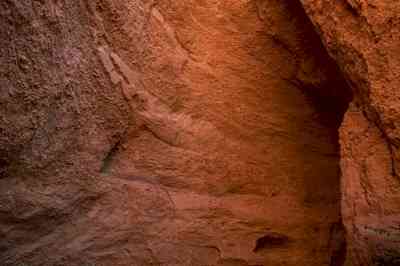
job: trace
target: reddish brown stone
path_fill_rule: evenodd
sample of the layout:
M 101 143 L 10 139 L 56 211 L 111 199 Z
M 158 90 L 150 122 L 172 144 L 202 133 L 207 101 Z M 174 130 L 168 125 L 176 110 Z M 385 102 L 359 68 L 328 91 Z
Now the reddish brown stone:
M 398 165 L 398 115 L 396 27 L 397 5 L 387 1 L 374 5 L 358 1 L 289 1 L 267 0 L 245 1 L 163 0 L 28 1 L 6 0 L 0 3 L 0 85 L 0 265 L 56 266 L 107 265 L 220 266 L 251 265 L 342 266 L 346 257 L 348 265 L 395 265 L 396 260 L 399 200 L 397 172 Z M 338 130 L 340 123 L 342 189 L 340 193 L 339 139 Z M 347 245 L 345 241 L 340 208 L 347 228 Z M 354 99 L 342 123 L 342 117 L 354 92 Z
M 399 172 L 400 102 L 399 77 L 400 63 L 399 46 L 400 34 L 398 24 L 400 13 L 400 2 L 394 1 L 347 0 L 338 1 L 302 0 L 305 8 L 321 34 L 325 45 L 344 73 L 354 93 L 354 100 L 346 114 L 345 119 L 340 131 L 341 154 L 342 180 L 342 213 L 347 232 L 348 248 L 347 265 L 400 265 L 400 189 Z

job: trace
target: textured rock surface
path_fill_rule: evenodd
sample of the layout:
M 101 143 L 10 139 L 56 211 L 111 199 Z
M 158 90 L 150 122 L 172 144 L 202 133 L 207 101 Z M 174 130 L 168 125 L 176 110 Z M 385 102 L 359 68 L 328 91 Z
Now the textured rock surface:
M 396 221 L 399 208 L 397 170 L 398 116 L 396 33 L 397 4 L 387 0 L 373 6 L 355 1 L 283 1 L 273 0 L 239 1 L 230 0 L 146 1 L 101 0 L 69 2 L 65 1 L 27 1 L 7 0 L 0 3 L 0 85 L 0 261 L 5 265 L 167 265 L 316 265 L 343 265 L 345 245 L 340 215 L 339 164 L 337 131 L 351 94 L 342 72 L 356 95 L 341 127 L 343 215 L 347 230 L 349 265 L 366 265 L 373 261 L 393 264 L 396 257 Z M 342 73 L 330 58 L 302 7 L 317 26 L 326 47 L 341 68 Z
M 399 48 L 400 34 L 399 30 L 400 6 L 399 1 L 376 1 L 368 0 L 324 1 L 302 0 L 303 4 L 320 32 L 326 46 L 343 71 L 354 93 L 354 100 L 346 115 L 341 130 L 342 159 L 341 164 L 343 174 L 342 189 L 343 196 L 342 207 L 343 218 L 346 226 L 349 250 L 347 258 L 348 265 L 400 265 L 400 160 L 400 100 L 399 80 L 400 60 Z
M 62 259 L 60 255 L 65 251 L 65 256 L 69 256 L 69 244 L 73 245 L 75 225 L 86 219 L 88 211 L 93 208 L 105 188 L 97 181 L 102 162 L 108 151 L 121 137 L 128 127 L 129 121 L 128 115 L 129 107 L 120 93 L 115 91 L 98 57 L 90 28 L 90 18 L 83 5 L 56 1 L 0 1 L 0 61 L 2 66 L 0 70 L 0 251 L 1 265 L 40 265 L 55 265 L 54 262 Z M 59 248 L 58 252 L 50 253 L 50 247 Z M 76 258 L 84 257 L 83 254 L 73 253 Z M 78 261 L 69 264 L 67 260 L 64 265 L 78 265 Z

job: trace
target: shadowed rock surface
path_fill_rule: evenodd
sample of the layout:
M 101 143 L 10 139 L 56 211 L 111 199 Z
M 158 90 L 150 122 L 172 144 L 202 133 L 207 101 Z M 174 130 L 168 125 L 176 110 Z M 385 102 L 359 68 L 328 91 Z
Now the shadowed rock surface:
M 231 0 L 143 1 L 103 0 L 67 2 L 59 0 L 29 1 L 6 0 L 0 3 L 0 85 L 0 260 L 3 265 L 54 266 L 108 265 L 219 266 L 277 265 L 340 266 L 346 261 L 348 265 L 396 265 L 398 257 L 398 221 L 397 137 L 398 95 L 396 69 L 396 5 L 389 1 L 375 6 L 377 13 L 365 2 L 288 1 L 268 0 L 245 1 Z M 342 215 L 346 230 L 346 241 L 342 221 Z M 390 19 L 392 27 L 385 26 Z
M 342 180 L 342 213 L 347 232 L 349 252 L 347 258 L 347 265 L 400 265 L 400 185 L 399 181 L 400 145 L 400 101 L 399 79 L 400 61 L 399 46 L 400 34 L 399 29 L 400 5 L 398 1 L 347 0 L 328 3 L 323 1 L 304 0 L 303 3 L 321 35 L 326 46 L 346 77 L 354 93 L 354 100 L 346 114 L 340 130 Z

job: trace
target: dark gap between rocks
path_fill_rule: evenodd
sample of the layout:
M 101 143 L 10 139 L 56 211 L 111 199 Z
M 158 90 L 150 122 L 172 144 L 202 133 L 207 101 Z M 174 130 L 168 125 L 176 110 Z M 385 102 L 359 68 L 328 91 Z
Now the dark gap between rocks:
M 300 1 L 292 1 L 288 6 L 290 13 L 297 17 L 308 30 L 305 42 L 309 45 L 312 52 L 311 54 L 317 58 L 318 64 L 322 69 L 326 69 L 326 79 L 319 83 L 312 82 L 314 81 L 303 76 L 297 76 L 290 82 L 304 94 L 318 114 L 317 118 L 321 124 L 328 128 L 332 133 L 332 141 L 336 144 L 337 154 L 337 164 L 339 168 L 340 157 L 339 152 L 339 129 L 346 111 L 353 97 L 352 91 L 340 69 L 336 62 L 331 58 L 313 24 L 306 13 L 303 6 Z M 345 231 L 341 217 L 339 221 L 331 226 L 329 245 L 331 266 L 343 266 L 345 261 L 346 253 L 346 246 Z M 265 236 L 257 240 L 255 251 L 275 243 L 286 244 L 286 239 Z M 340 169 L 338 169 L 337 184 L 338 188 L 331 188 L 340 191 Z M 340 193 L 338 193 L 338 201 L 340 205 Z

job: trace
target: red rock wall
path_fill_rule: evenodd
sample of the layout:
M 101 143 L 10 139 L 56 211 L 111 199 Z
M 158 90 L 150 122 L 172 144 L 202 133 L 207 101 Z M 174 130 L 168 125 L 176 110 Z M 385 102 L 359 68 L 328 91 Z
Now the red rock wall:
M 83 253 L 68 251 L 77 234 L 76 225 L 81 221 L 87 219 L 87 213 L 97 202 L 104 187 L 98 180 L 102 161 L 111 147 L 121 138 L 129 124 L 129 107 L 120 93 L 115 91 L 97 55 L 91 24 L 91 16 L 83 3 L 77 3 L 61 1 L 6 1 L 0 2 L 0 85 L 0 265 L 53 265 L 62 260 L 65 265 L 78 265 Z M 67 258 L 72 255 L 76 258 L 71 263 Z
M 166 265 L 316 265 L 344 265 L 346 244 L 342 227 L 341 208 L 347 231 L 347 263 L 353 266 L 396 258 L 382 254 L 396 249 L 396 240 L 388 230 L 396 225 L 397 196 L 396 171 L 396 142 L 395 41 L 381 47 L 374 43 L 363 44 L 364 33 L 355 32 L 354 18 L 365 4 L 346 6 L 318 1 L 289 2 L 273 0 L 243 1 L 172 1 L 168 0 L 140 1 L 105 0 L 71 2 L 61 1 L 25 1 L 7 0 L 0 3 L 0 62 L 4 66 L 0 71 L 0 100 L 0 261 L 5 265 Z M 339 139 L 338 128 L 354 91 L 354 100 L 340 128 L 342 189 L 340 193 Z M 366 63 L 361 49 L 349 49 L 356 42 L 370 52 L 371 66 Z M 383 67 L 393 64 L 393 73 L 382 78 Z M 374 25 L 383 24 L 382 16 L 374 15 Z M 383 34 L 393 34 L 393 27 L 382 30 Z M 388 55 L 380 57 L 382 48 Z
M 303 0 L 303 4 L 314 22 L 323 39 L 325 45 L 344 73 L 354 93 L 354 100 L 346 114 L 340 131 L 342 178 L 342 214 L 347 231 L 348 247 L 348 265 L 399 265 L 400 231 L 399 227 L 400 219 L 399 152 L 399 119 L 400 111 L 399 96 L 400 96 L 398 71 L 400 66 L 399 43 L 400 36 L 398 27 L 400 4 L 396 1 L 382 1 L 352 0 L 332 2 Z

